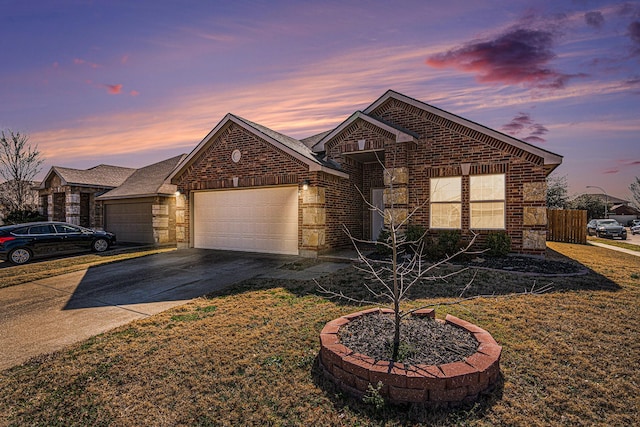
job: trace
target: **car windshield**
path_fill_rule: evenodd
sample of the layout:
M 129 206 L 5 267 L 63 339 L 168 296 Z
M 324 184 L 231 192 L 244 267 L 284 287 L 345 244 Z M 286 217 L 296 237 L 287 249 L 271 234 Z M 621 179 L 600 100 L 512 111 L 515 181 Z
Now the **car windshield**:
M 612 225 L 616 226 L 618 225 L 617 221 L 613 220 L 604 220 L 597 223 L 600 225 L 607 225 L 611 226 Z

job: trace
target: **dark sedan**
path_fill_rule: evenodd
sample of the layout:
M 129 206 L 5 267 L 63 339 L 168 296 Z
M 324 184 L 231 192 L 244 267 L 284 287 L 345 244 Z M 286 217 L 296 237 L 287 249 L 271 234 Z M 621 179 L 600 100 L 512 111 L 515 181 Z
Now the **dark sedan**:
M 594 233 L 597 237 L 612 238 L 620 238 L 623 240 L 627 240 L 627 233 L 626 229 L 615 220 L 611 219 L 592 219 L 587 225 L 587 230 L 589 235 L 594 235 Z
M 14 264 L 24 264 L 37 257 L 52 256 L 90 250 L 97 252 L 103 252 L 116 243 L 116 234 L 103 231 L 97 231 L 66 223 L 58 222 L 34 222 L 0 227 L 0 259 L 7 260 Z

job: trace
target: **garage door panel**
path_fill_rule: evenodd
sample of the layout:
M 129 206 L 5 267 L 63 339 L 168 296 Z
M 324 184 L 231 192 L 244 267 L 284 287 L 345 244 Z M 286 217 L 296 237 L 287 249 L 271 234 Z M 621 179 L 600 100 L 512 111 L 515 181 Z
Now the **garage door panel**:
M 152 203 L 141 202 L 139 203 L 111 204 L 105 205 L 105 229 L 116 234 L 117 240 L 121 242 L 154 243 L 152 220 Z
M 259 189 L 214 191 L 194 193 L 194 247 L 205 248 L 289 254 L 298 254 L 298 204 L 297 187 L 276 187 Z

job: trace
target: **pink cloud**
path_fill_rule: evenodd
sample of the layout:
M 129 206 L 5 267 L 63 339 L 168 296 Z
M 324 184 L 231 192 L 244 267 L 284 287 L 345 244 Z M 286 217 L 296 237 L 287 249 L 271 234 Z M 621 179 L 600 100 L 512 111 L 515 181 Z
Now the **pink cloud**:
M 121 64 L 124 64 L 128 62 L 129 56 L 130 55 L 123 55 L 120 60 Z
M 578 76 L 565 74 L 553 69 L 548 65 L 557 56 L 552 49 L 555 43 L 556 34 L 552 31 L 524 28 L 513 28 L 492 39 L 470 42 L 456 48 L 430 56 L 426 61 L 427 65 L 436 68 L 453 68 L 476 75 L 476 80 L 481 83 L 492 83 L 523 84 L 534 87 L 551 88 L 563 88 L 569 79 Z
M 541 124 L 534 122 L 529 113 L 520 112 L 508 123 L 502 126 L 501 130 L 513 136 L 517 135 L 524 131 L 527 131 L 528 136 L 522 138 L 522 140 L 530 143 L 543 143 L 547 140 L 541 137 L 549 131 L 546 127 Z
M 86 61 L 86 60 L 79 58 L 74 58 L 73 63 L 76 65 L 86 65 L 90 67 L 95 69 L 100 68 L 100 65 L 96 63 Z
M 618 169 L 607 169 L 609 170 L 605 170 L 601 173 L 606 174 L 616 174 L 620 172 L 620 170 Z
M 116 94 L 120 94 L 123 86 L 122 84 L 111 85 L 109 84 L 103 84 L 102 87 L 106 88 L 108 93 L 116 95 Z
M 140 92 L 135 90 L 131 90 L 129 93 L 130 96 L 137 96 L 141 93 Z
M 620 165 L 623 167 L 635 167 L 640 166 L 640 160 L 619 160 L 618 163 Z

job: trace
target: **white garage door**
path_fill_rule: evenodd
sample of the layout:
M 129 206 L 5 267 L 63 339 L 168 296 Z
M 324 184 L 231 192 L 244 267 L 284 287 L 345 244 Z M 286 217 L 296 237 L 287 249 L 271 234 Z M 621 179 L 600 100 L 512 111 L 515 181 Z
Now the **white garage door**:
M 194 233 L 194 247 L 199 248 L 218 249 L 298 255 L 298 200 L 297 187 L 275 187 L 273 188 L 215 191 L 194 193 L 193 205 Z

